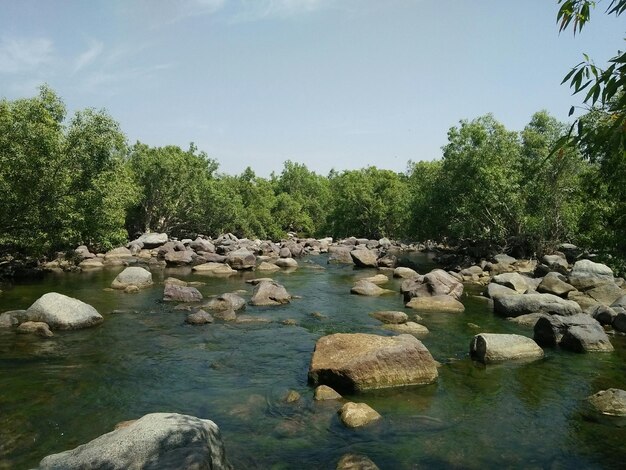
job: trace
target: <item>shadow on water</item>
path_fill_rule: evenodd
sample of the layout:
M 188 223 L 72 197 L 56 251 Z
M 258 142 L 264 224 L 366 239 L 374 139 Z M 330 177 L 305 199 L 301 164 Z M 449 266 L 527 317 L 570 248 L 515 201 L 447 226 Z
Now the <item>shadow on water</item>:
M 351 266 L 327 265 L 324 255 L 301 260 L 299 270 L 270 275 L 298 297 L 291 304 L 275 308 L 247 306 L 245 314 L 268 319 L 269 323 L 218 323 L 198 327 L 184 324 L 185 311 L 175 310 L 176 305 L 162 302 L 162 279 L 172 276 L 195 282 L 205 298 L 225 292 L 239 292 L 248 300 L 254 288 L 244 281 L 258 275 L 254 272 L 223 278 L 198 275 L 184 268 L 154 271 L 155 286 L 133 295 L 107 289 L 120 268 L 80 274 L 49 275 L 42 281 L 18 284 L 0 294 L 0 311 L 25 308 L 42 294 L 54 290 L 88 302 L 105 315 L 103 324 L 93 329 L 57 333 L 48 341 L 0 329 L 0 468 L 31 468 L 45 455 L 74 447 L 113 429 L 117 422 L 137 418 L 149 412 L 178 412 L 211 419 L 220 426 L 230 459 L 237 468 L 333 468 L 343 453 L 367 454 L 381 469 L 518 467 L 531 468 L 618 468 L 626 459 L 626 429 L 589 419 L 584 409 L 584 397 L 606 387 L 626 388 L 626 338 L 614 336 L 615 353 L 579 355 L 548 349 L 544 360 L 523 364 L 481 365 L 468 358 L 469 340 L 480 331 L 532 335 L 531 331 L 493 315 L 486 302 L 468 295 L 462 298 L 467 310 L 462 314 L 423 314 L 421 321 L 431 332 L 422 340 L 441 365 L 436 385 L 375 391 L 345 398 L 369 404 L 383 416 L 381 422 L 356 431 L 343 427 L 336 414 L 342 402 L 314 402 L 312 389 L 307 383 L 307 370 L 316 340 L 323 335 L 338 332 L 363 332 L 392 335 L 368 314 L 378 310 L 405 310 L 399 292 L 400 280 L 391 280 L 386 286 L 396 293 L 375 298 L 350 295 L 350 288 L 357 278 L 375 274 L 375 270 L 355 270 Z M 412 253 L 400 262 L 424 274 L 434 266 L 431 257 Z M 296 403 L 286 403 L 284 397 L 290 389 L 302 395 Z

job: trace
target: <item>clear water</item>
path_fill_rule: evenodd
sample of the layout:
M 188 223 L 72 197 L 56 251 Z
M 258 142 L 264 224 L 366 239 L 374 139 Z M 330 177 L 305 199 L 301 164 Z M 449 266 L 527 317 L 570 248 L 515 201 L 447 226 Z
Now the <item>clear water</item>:
M 211 419 L 220 426 L 230 461 L 239 469 L 334 468 L 340 456 L 348 452 L 364 453 L 383 469 L 440 468 L 619 468 L 626 462 L 626 429 L 586 419 L 584 397 L 608 387 L 626 388 L 626 338 L 612 337 L 615 353 L 581 355 L 549 349 L 544 360 L 527 364 L 506 364 L 485 367 L 468 359 L 469 340 L 478 332 L 508 332 L 532 335 L 531 331 L 494 316 L 483 300 L 472 297 L 472 289 L 467 289 L 465 314 L 423 314 L 423 322 L 432 332 L 422 340 L 441 364 L 439 381 L 433 385 L 375 392 L 347 398 L 368 403 L 384 417 L 378 424 L 357 430 L 344 429 L 336 415 L 338 404 L 312 401 L 313 389 L 307 385 L 308 364 L 317 338 L 335 332 L 387 333 L 367 314 L 380 309 L 404 310 L 400 294 L 371 298 L 349 295 L 354 279 L 374 274 L 374 270 L 356 270 L 351 267 L 327 265 L 325 256 L 309 258 L 297 271 L 272 275 L 294 295 L 302 296 L 286 306 L 262 308 L 248 306 L 246 314 L 269 318 L 271 323 L 185 325 L 185 313 L 162 301 L 162 280 L 168 276 L 207 283 L 199 288 L 205 296 L 244 289 L 250 294 L 253 288 L 244 282 L 253 272 L 223 279 L 194 275 L 187 269 L 171 269 L 154 272 L 155 286 L 136 295 L 106 290 L 119 268 L 89 273 L 48 275 L 44 280 L 12 286 L 0 294 L 0 311 L 25 308 L 45 292 L 57 291 L 88 302 L 104 314 L 104 324 L 92 329 L 58 333 L 50 340 L 0 329 L 0 468 L 32 468 L 46 455 L 72 448 L 113 429 L 115 423 L 159 411 L 178 412 Z M 428 259 L 416 253 L 410 261 L 424 273 L 430 268 Z M 296 404 L 283 403 L 283 396 L 292 388 L 303 396 Z M 282 325 L 284 319 L 296 319 L 298 326 Z M 394 280 L 387 286 L 398 291 L 400 281 Z M 326 317 L 318 320 L 312 313 L 319 312 Z

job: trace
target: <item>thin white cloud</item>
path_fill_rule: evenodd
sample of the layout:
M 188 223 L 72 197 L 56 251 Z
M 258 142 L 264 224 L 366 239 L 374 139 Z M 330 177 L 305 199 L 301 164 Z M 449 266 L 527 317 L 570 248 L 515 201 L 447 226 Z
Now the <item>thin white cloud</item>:
M 5 38 L 0 41 L 0 73 L 16 73 L 32 71 L 42 66 L 53 62 L 54 56 L 54 49 L 52 41 L 46 38 Z
M 234 16 L 235 21 L 254 21 L 275 18 L 281 18 L 283 19 L 309 13 L 328 7 L 333 6 L 329 0 L 232 0 L 238 3 L 238 11 Z
M 80 54 L 76 59 L 74 64 L 73 73 L 77 73 L 77 72 L 93 63 L 101 54 L 104 48 L 103 43 L 98 41 L 92 41 L 90 45 L 87 50 Z

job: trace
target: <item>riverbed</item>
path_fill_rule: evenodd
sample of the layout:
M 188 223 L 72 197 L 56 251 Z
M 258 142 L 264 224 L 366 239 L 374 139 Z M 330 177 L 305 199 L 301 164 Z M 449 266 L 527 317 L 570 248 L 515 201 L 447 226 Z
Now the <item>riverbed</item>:
M 344 398 L 369 404 L 384 417 L 378 423 L 358 430 L 346 429 L 337 418 L 338 402 L 313 402 L 313 389 L 307 383 L 307 371 L 316 340 L 323 335 L 339 332 L 359 332 L 392 335 L 368 314 L 380 310 L 405 310 L 397 279 L 384 286 L 398 293 L 375 298 L 349 295 L 355 279 L 372 275 L 377 271 L 327 264 L 325 255 L 299 259 L 300 267 L 294 272 L 280 272 L 270 275 L 299 298 L 281 307 L 247 307 L 245 314 L 267 321 L 193 326 L 183 323 L 187 312 L 175 309 L 176 303 L 162 303 L 163 281 L 168 276 L 204 283 L 198 287 L 205 297 L 245 289 L 248 300 L 253 288 L 244 282 L 256 273 L 241 273 L 226 279 L 193 274 L 190 269 L 173 268 L 153 271 L 155 285 L 134 295 L 107 289 L 122 267 L 89 272 L 49 274 L 42 280 L 2 287 L 0 311 L 27 308 L 43 293 L 54 291 L 91 303 L 105 318 L 100 326 L 86 330 L 58 332 L 50 340 L 0 329 L 0 468 L 33 468 L 46 455 L 75 447 L 113 429 L 116 423 L 154 412 L 177 412 L 210 419 L 219 424 L 229 460 L 238 469 L 334 468 L 341 455 L 349 452 L 367 455 L 382 469 L 443 468 L 619 468 L 626 462 L 626 429 L 591 419 L 586 412 L 584 397 L 606 388 L 626 388 L 626 336 L 611 336 L 614 353 L 579 354 L 548 348 L 544 359 L 535 362 L 484 366 L 469 359 L 469 340 L 479 332 L 516 333 L 532 337 L 532 330 L 493 315 L 486 301 L 475 296 L 480 290 L 466 285 L 463 314 L 423 314 L 421 321 L 431 332 L 421 339 L 441 365 L 437 384 L 372 392 Z M 432 261 L 422 253 L 403 260 L 423 273 L 433 267 Z M 293 404 L 283 401 L 288 390 L 298 391 L 302 398 Z M 294 319 L 295 325 L 282 323 Z

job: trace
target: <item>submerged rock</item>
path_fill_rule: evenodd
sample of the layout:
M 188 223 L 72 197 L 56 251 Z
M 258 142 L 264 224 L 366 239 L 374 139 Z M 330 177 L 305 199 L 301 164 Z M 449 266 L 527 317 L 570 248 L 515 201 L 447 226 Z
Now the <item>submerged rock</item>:
M 381 415 L 365 403 L 359 403 L 349 402 L 344 404 L 338 412 L 341 420 L 346 427 L 354 428 L 367 425 L 380 419 Z
M 68 469 L 92 469 L 97 468 L 111 470 L 140 469 L 199 469 L 224 470 L 232 469 L 226 458 L 224 446 L 217 425 L 212 421 L 174 413 L 152 413 L 116 430 L 112 431 L 74 449 L 45 457 L 39 464 L 39 470 Z
M 474 336 L 470 344 L 470 352 L 471 356 L 486 364 L 496 362 L 511 360 L 535 360 L 543 357 L 544 353 L 540 346 L 532 339 L 524 336 L 513 334 L 502 334 L 482 333 Z
M 404 334 L 390 337 L 358 333 L 350 334 L 338 333 L 320 338 L 316 344 L 309 370 L 309 381 L 314 385 L 328 385 L 339 391 L 360 391 L 398 386 L 426 384 L 434 382 L 438 376 L 436 362 L 426 347 L 413 336 Z
M 47 323 L 39 322 L 28 321 L 19 325 L 17 329 L 17 333 L 28 334 L 35 334 L 41 337 L 53 337 L 54 335 L 50 329 Z
M 626 417 L 626 391 L 614 388 L 611 388 L 606 390 L 600 391 L 595 394 L 588 397 L 587 400 L 596 411 L 602 414 L 612 416 Z
M 94 307 L 79 300 L 55 292 L 51 292 L 43 295 L 27 309 L 24 315 L 28 321 L 47 323 L 52 330 L 66 330 L 79 329 L 94 326 L 102 322 L 103 318 Z
M 112 283 L 111 288 L 118 289 L 124 290 L 129 286 L 135 286 L 140 289 L 149 287 L 153 284 L 152 273 L 144 268 L 138 267 L 128 267 L 121 271 L 117 276 Z
M 361 455 L 349 453 L 350 454 L 344 454 L 337 463 L 336 470 L 379 470 L 379 467 L 371 460 L 368 457 Z

